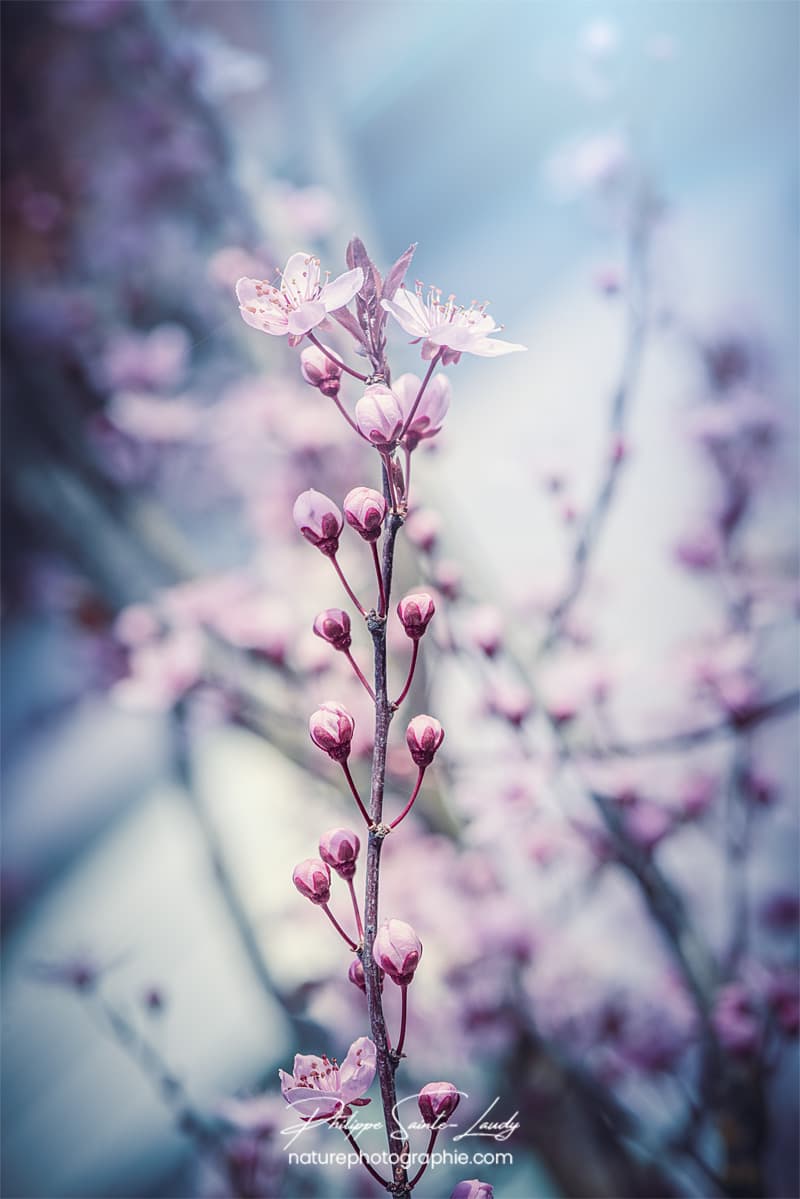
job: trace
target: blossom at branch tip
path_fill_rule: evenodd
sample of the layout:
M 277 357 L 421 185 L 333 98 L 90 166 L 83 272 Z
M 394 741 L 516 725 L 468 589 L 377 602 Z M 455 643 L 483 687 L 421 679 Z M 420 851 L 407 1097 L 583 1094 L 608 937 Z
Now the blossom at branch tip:
M 360 267 L 346 272 L 331 282 L 321 282 L 320 260 L 306 252 L 297 252 L 290 257 L 282 274 L 279 288 L 268 282 L 246 277 L 240 278 L 235 287 L 242 317 L 248 325 L 274 336 L 289 335 L 298 339 L 320 324 L 329 313 L 347 305 L 363 285 L 364 277 Z
M 301 894 L 315 904 L 327 904 L 330 898 L 330 886 L 331 878 L 329 866 L 321 859 L 310 858 L 300 863 L 295 867 L 292 877 L 294 885 Z
M 342 372 L 342 368 L 336 361 L 332 361 L 331 356 L 336 357 L 335 352 L 325 345 L 325 352 L 313 344 L 303 349 L 300 356 L 301 373 L 305 381 L 310 385 L 317 388 L 327 397 L 338 397 Z
M 430 1127 L 436 1126 L 446 1122 L 456 1109 L 460 1100 L 460 1093 L 452 1083 L 444 1082 L 434 1082 L 425 1085 L 418 1094 L 418 1104 L 423 1121 Z
M 309 489 L 298 496 L 293 507 L 293 519 L 300 533 L 313 545 L 329 556 L 333 556 L 338 548 L 339 537 L 344 523 L 341 511 L 335 503 L 323 494 L 313 489 Z
M 341 609 L 331 608 L 320 612 L 314 620 L 313 631 L 317 636 L 331 645 L 335 650 L 344 652 L 351 646 L 351 621 L 348 613 Z
M 431 286 L 425 299 L 422 283 L 418 283 L 412 294 L 404 286 L 398 289 L 392 300 L 382 300 L 382 305 L 416 341 L 423 340 L 422 358 L 431 359 L 442 349 L 442 363 L 457 362 L 463 352 L 481 356 L 492 357 L 528 349 L 522 345 L 491 337 L 501 329 L 486 312 L 486 305 L 471 304 L 469 308 L 457 305 L 452 295 L 443 303 L 441 290 Z
M 426 592 L 415 592 L 405 596 L 397 605 L 397 614 L 408 637 L 415 641 L 419 640 L 424 634 L 435 612 L 435 604 L 432 596 Z
M 493 1199 L 494 1195 L 492 1185 L 475 1179 L 459 1182 L 451 1193 L 450 1199 Z
M 430 765 L 444 738 L 444 731 L 441 725 L 435 718 L 423 714 L 413 718 L 407 727 L 406 740 L 412 759 L 418 767 L 425 768 Z
M 344 880 L 351 879 L 355 873 L 357 860 L 360 848 L 360 841 L 354 831 L 344 828 L 335 828 L 325 833 L 320 839 L 319 848 L 321 859 Z
M 367 542 L 374 542 L 380 537 L 387 507 L 384 497 L 375 490 L 363 485 L 350 490 L 343 503 L 344 514 L 348 524 Z
M 335 701 L 325 701 L 311 716 L 309 722 L 309 732 L 314 743 L 335 761 L 344 762 L 350 754 L 351 743 L 355 727 L 354 717 L 341 705 Z
M 296 1054 L 292 1074 L 279 1070 L 282 1095 L 303 1121 L 322 1120 L 347 1115 L 349 1105 L 362 1106 L 370 1101 L 362 1097 L 372 1083 L 376 1068 L 376 1047 L 368 1037 L 362 1037 L 353 1042 L 341 1067 L 325 1055 L 321 1056 Z
M 405 423 L 405 416 L 397 397 L 391 389 L 383 384 L 373 384 L 367 388 L 355 407 L 355 421 L 361 434 L 378 449 L 388 451 L 394 447 Z
M 404 436 L 404 442 L 411 451 L 423 440 L 430 439 L 437 435 L 440 431 L 449 407 L 452 394 L 452 386 L 447 376 L 441 372 L 434 375 L 428 384 Z M 393 382 L 393 390 L 398 399 L 402 410 L 407 421 L 422 386 L 420 378 L 413 374 L 405 374 Z
M 378 930 L 373 945 L 373 958 L 394 983 L 400 986 L 407 986 L 412 980 L 422 954 L 422 944 L 412 927 L 405 922 L 398 919 L 390 919 L 382 924 Z

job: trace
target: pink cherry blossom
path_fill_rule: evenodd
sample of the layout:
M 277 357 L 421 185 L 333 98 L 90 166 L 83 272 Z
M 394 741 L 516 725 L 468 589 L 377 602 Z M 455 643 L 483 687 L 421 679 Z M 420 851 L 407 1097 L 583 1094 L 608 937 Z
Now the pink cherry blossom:
M 370 1101 L 362 1098 L 372 1083 L 376 1067 L 376 1051 L 374 1043 L 368 1037 L 362 1037 L 353 1042 L 340 1068 L 335 1061 L 323 1056 L 296 1054 L 292 1074 L 279 1070 L 283 1098 L 294 1108 L 302 1121 L 323 1120 L 346 1115 L 349 1104 L 360 1106 Z
M 330 889 L 331 877 L 330 870 L 326 862 L 316 858 L 309 858 L 300 863 L 295 867 L 292 877 L 295 886 L 301 894 L 315 904 L 327 904 L 330 898 Z
M 236 291 L 243 320 L 252 327 L 276 336 L 290 335 L 299 338 L 319 325 L 329 313 L 347 305 L 363 285 L 363 273 L 360 268 L 346 272 L 331 282 L 321 283 L 320 260 L 305 252 L 297 252 L 290 257 L 282 274 L 279 288 L 265 281 L 244 277 L 237 282 Z
M 323 640 L 327 642 L 336 650 L 343 651 L 349 649 L 351 642 L 351 624 L 349 614 L 341 609 L 330 608 L 319 613 L 314 622 L 313 627 L 314 633 Z
M 355 722 L 351 714 L 341 705 L 334 701 L 326 701 L 312 715 L 309 721 L 309 729 L 311 737 L 315 744 L 326 752 L 334 761 L 343 761 L 349 756 L 351 743 L 355 727 Z
M 325 833 L 320 839 L 319 848 L 321 859 L 342 878 L 346 880 L 352 878 L 355 873 L 357 860 L 360 848 L 360 842 L 355 832 L 346 828 L 335 828 Z
M 409 751 L 415 764 L 420 767 L 426 767 L 430 765 L 444 738 L 444 731 L 441 725 L 435 718 L 425 714 L 417 716 L 411 720 L 407 728 L 406 739 Z
M 463 352 L 489 357 L 525 350 L 527 347 L 491 337 L 501 329 L 485 311 L 486 305 L 471 304 L 469 308 L 457 305 L 452 295 L 443 303 L 441 290 L 431 286 L 425 299 L 422 284 L 418 283 L 413 294 L 404 287 L 399 288 L 392 300 L 382 300 L 382 305 L 416 341 L 423 340 L 423 358 L 431 359 L 442 349 L 444 363 L 457 362 Z
M 424 634 L 430 621 L 435 613 L 435 604 L 432 596 L 426 592 L 415 592 L 405 596 L 397 605 L 397 613 L 407 636 L 413 640 L 419 640 Z
M 424 1122 L 429 1126 L 440 1125 L 448 1120 L 458 1106 L 460 1099 L 460 1093 L 452 1083 L 444 1082 L 434 1082 L 425 1085 L 420 1091 L 418 1097 L 418 1105 Z

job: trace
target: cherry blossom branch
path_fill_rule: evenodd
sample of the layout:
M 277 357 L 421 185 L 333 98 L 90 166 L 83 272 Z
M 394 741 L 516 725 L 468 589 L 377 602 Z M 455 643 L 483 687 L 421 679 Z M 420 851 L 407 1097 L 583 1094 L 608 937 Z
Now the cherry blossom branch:
M 420 388 L 398 438 L 400 442 L 407 432 L 415 416 L 426 389 L 435 369 L 443 355 L 444 349 L 440 348 L 431 360 L 427 371 L 422 381 Z
M 343 760 L 341 763 L 344 774 L 354 798 L 363 817 L 368 828 L 372 823 L 370 816 L 362 801 L 346 760 Z
M 329 351 L 319 340 L 313 332 L 309 331 L 306 335 L 309 340 L 332 362 L 345 372 L 363 383 L 367 382 L 368 376 L 362 374 L 346 365 L 343 360 Z M 348 416 L 349 423 L 359 432 Z
M 403 811 L 390 824 L 390 829 L 395 829 L 405 817 L 411 809 L 419 793 L 425 773 L 425 768 L 420 766 L 416 783 L 411 796 Z M 417 644 L 419 643 L 415 643 L 415 651 Z
M 379 604 L 378 615 L 384 617 L 387 613 L 387 605 L 381 568 L 378 551 L 377 544 L 373 541 L 370 546 L 378 584 L 379 594 Z M 374 693 L 371 695 L 374 701 Z
M 356 924 L 358 938 L 359 942 L 363 942 L 363 938 L 364 934 L 362 921 L 357 898 L 352 878 L 348 878 L 347 882 L 353 907 Z
M 400 694 L 394 702 L 392 706 L 395 708 L 399 707 L 407 695 L 412 683 L 418 656 L 419 646 L 419 640 L 413 640 L 412 654 L 408 674 L 403 688 Z
M 348 595 L 354 605 L 362 616 L 366 616 L 366 611 L 351 588 L 339 564 L 336 554 L 331 554 L 326 556 L 328 556 Z
M 319 905 L 328 917 L 336 930 L 351 950 L 355 951 L 357 947 L 356 943 L 351 939 L 334 916 L 330 909 L 328 904 L 321 904 Z
M 356 662 L 350 650 L 348 649 L 343 651 L 344 655 L 349 662 L 355 674 L 366 690 L 373 702 L 375 697 L 372 687 Z

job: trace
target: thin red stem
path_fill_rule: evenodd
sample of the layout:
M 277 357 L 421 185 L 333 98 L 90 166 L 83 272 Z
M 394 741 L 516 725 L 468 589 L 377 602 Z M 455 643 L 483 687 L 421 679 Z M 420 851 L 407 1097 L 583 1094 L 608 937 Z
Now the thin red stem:
M 325 346 L 319 341 L 313 333 L 309 331 L 306 335 L 313 344 L 330 360 L 351 376 L 365 383 L 367 382 L 367 376 L 360 373 L 349 367 L 336 355 L 327 350 Z
M 394 482 L 391 455 L 386 451 L 379 451 L 383 462 L 387 478 L 390 498 L 390 507 L 393 512 L 398 512 L 398 502 Z
M 408 417 L 397 439 L 402 440 L 411 424 L 434 370 L 438 363 L 443 353 L 443 349 L 440 349 L 431 361 L 427 372 L 423 380 Z
M 379 589 L 379 616 L 386 616 L 386 598 L 381 568 L 378 551 L 377 544 L 374 540 L 371 544 L 372 553 Z
M 397 1058 L 401 1057 L 406 1033 L 407 1019 L 407 986 L 401 986 L 402 995 L 401 1000 L 401 1021 L 398 1042 L 394 1052 Z
M 425 772 L 425 767 L 420 767 L 417 780 L 412 794 L 406 806 L 401 813 L 395 820 L 391 822 L 390 827 L 392 829 L 396 828 L 408 813 L 413 805 L 419 793 Z
M 382 1177 L 372 1166 L 368 1161 L 362 1151 L 355 1139 L 349 1131 L 344 1125 L 340 1124 L 338 1126 L 357 1153 L 362 1164 L 373 1178 L 385 1188 L 389 1185 L 387 1180 Z
M 366 616 L 366 612 L 355 594 L 348 583 L 342 571 L 335 554 L 331 554 L 330 559 L 349 597 L 356 607 L 362 616 Z
M 411 467 L 411 451 L 405 442 L 403 445 L 405 464 L 405 477 L 404 481 L 405 499 L 407 505 L 410 501 L 410 489 Z
M 372 688 L 365 676 L 357 664 L 349 649 L 342 651 L 347 659 L 350 663 L 356 675 L 374 702 L 375 696 Z
M 425 1152 L 425 1159 L 413 1179 L 409 1180 L 409 1188 L 413 1189 L 421 1179 L 426 1169 L 438 1135 L 439 1129 L 432 1127 L 427 1148 Z
M 337 396 L 331 396 L 335 405 L 350 426 L 359 436 L 364 437 L 353 419 L 346 410 Z
M 355 951 L 357 947 L 356 943 L 351 939 L 336 919 L 327 904 L 322 904 L 321 907 L 326 914 L 337 931 L 347 944 L 350 949 Z
M 393 704 L 393 708 L 397 708 L 402 703 L 409 691 L 413 678 L 419 650 L 419 639 L 414 639 L 412 653 L 407 679 L 404 686 L 400 694 Z
M 352 878 L 347 880 L 353 906 L 356 923 L 357 933 L 359 941 L 363 941 L 363 927 L 357 899 Z
M 341 763 L 344 774 L 352 793 L 368 827 L 372 824 L 368 813 L 360 797 L 346 760 Z

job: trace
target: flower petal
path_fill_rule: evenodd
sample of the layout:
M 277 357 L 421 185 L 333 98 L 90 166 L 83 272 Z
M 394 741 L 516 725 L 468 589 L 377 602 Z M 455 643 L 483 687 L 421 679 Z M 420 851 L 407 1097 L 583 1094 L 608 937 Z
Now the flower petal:
M 481 338 L 469 345 L 463 347 L 463 351 L 475 354 L 479 356 L 493 357 L 521 351 L 528 351 L 526 346 L 497 339 Z
M 364 277 L 362 268 L 356 268 L 343 274 L 323 287 L 319 297 L 329 313 L 348 304 L 363 285 Z
M 405 331 L 414 337 L 425 337 L 428 331 L 428 323 L 424 318 L 424 309 L 418 301 L 416 305 L 412 301 L 416 298 L 411 296 L 405 288 L 399 288 L 393 300 L 381 300 L 382 307 L 394 317 Z
M 240 306 L 240 312 L 243 319 L 246 323 L 257 330 L 266 332 L 271 335 L 282 336 L 288 332 L 288 318 L 277 310 L 271 311 L 264 309 L 256 310 L 249 306 Z
M 340 1068 L 340 1076 L 341 1084 L 339 1093 L 343 1101 L 350 1102 L 359 1097 L 368 1089 L 374 1078 L 376 1067 L 376 1047 L 368 1037 L 361 1037 L 352 1044 L 345 1059 Z
M 309 301 L 303 303 L 289 314 L 287 324 L 288 332 L 294 335 L 302 335 L 318 325 L 325 318 L 326 312 L 324 304 L 320 301 Z
M 339 1097 L 325 1094 L 305 1087 L 294 1087 L 283 1092 L 283 1097 L 304 1120 L 328 1118 L 339 1113 L 344 1105 Z
M 421 385 L 420 377 L 410 373 L 406 373 L 391 383 L 404 417 L 408 417 Z
M 292 255 L 287 262 L 282 275 L 281 289 L 291 300 L 294 306 L 298 306 L 308 299 L 314 298 L 318 288 L 320 271 L 318 258 L 308 253 L 300 251 Z

